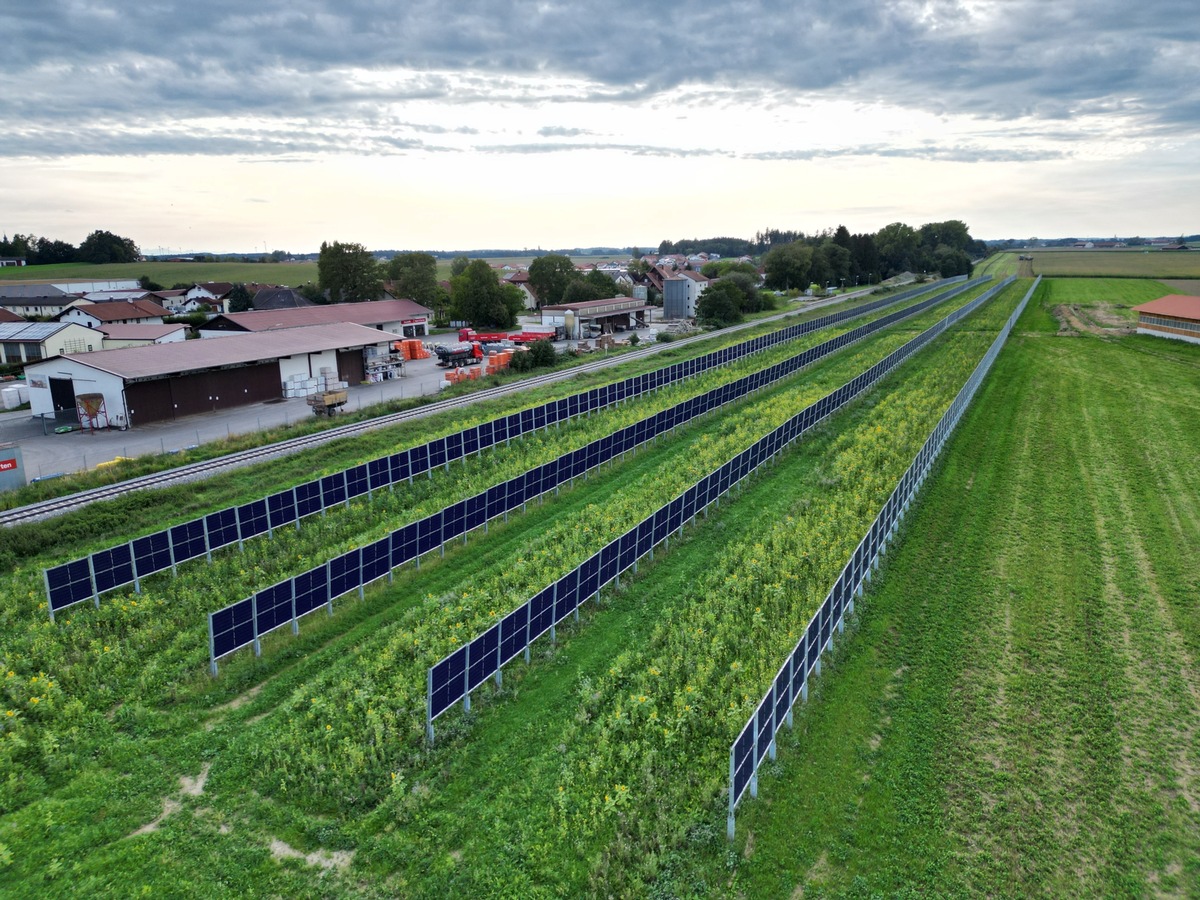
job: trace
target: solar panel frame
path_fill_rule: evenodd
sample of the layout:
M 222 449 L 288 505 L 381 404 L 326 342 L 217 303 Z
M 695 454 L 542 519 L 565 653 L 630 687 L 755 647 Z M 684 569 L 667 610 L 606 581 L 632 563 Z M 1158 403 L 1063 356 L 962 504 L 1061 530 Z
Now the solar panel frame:
M 172 564 L 169 533 L 165 531 L 161 531 L 137 538 L 131 541 L 135 571 L 138 579 L 170 568 Z
M 135 577 L 131 544 L 129 542 L 91 554 L 91 570 L 96 593 L 99 594 L 133 582 Z
M 63 609 L 87 599 L 92 599 L 96 594 L 88 558 L 83 558 L 43 570 L 46 581 L 49 607 L 52 612 Z

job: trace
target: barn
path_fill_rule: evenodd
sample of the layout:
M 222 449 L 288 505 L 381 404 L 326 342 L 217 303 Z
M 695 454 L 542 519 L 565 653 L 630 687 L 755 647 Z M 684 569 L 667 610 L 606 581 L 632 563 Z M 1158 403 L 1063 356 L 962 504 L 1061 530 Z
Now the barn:
M 1139 316 L 1137 333 L 1185 341 L 1200 344 L 1200 297 L 1185 295 L 1169 295 L 1132 308 Z
M 277 330 L 317 324 L 354 323 L 384 331 L 400 337 L 416 338 L 428 335 L 432 311 L 410 300 L 402 299 L 386 299 L 375 301 L 257 310 L 217 315 L 196 329 L 202 338 L 222 337 L 231 334 Z
M 57 356 L 25 367 L 32 414 L 75 422 L 77 397 L 84 394 L 102 395 L 108 424 L 138 425 L 280 398 L 283 394 L 283 383 L 294 376 L 314 379 L 323 368 L 336 369 L 340 379 L 355 384 L 365 379 L 364 349 L 387 344 L 388 335 L 355 323 L 339 323 L 240 335 L 209 341 L 198 340 Z

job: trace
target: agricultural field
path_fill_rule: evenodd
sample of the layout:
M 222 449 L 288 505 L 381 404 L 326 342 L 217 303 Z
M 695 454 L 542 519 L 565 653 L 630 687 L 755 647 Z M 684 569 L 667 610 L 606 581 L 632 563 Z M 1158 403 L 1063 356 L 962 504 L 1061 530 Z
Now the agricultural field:
M 1098 334 L 1118 332 L 1131 333 L 1136 330 L 1138 317 L 1132 308 L 1173 292 L 1170 286 L 1154 280 L 1126 278 L 1066 279 L 1046 279 L 1042 305 L 1053 313 L 1060 323 L 1060 331 Z
M 1058 278 L 1101 277 L 1149 278 L 1158 279 L 1200 279 L 1200 253 L 1193 251 L 1164 251 L 1152 249 L 1100 250 L 1064 250 L 1044 248 L 1022 251 L 1033 256 L 1033 269 L 1035 274 Z M 1015 259 L 1016 253 L 1007 253 L 1003 255 Z
M 1196 665 L 1200 644 L 1200 471 L 1174 464 L 1200 436 L 1200 348 L 1109 332 L 1062 340 L 1055 308 L 1089 302 L 1071 283 L 1045 282 L 965 419 L 810 699 L 761 777 L 759 799 L 742 801 L 735 844 L 724 838 L 729 746 L 806 620 L 929 431 L 1030 284 L 1020 282 L 955 326 L 822 426 L 583 611 L 581 622 L 535 644 L 532 664 L 510 663 L 501 686 L 479 688 L 471 708 L 439 718 L 435 745 L 423 740 L 425 667 L 719 462 L 962 304 L 959 298 L 867 339 L 592 476 L 379 586 L 264 642 L 262 658 L 240 652 L 207 678 L 203 611 L 330 555 L 430 505 L 631 415 L 624 409 L 536 438 L 414 486 L 414 493 L 352 505 L 288 533 L 148 581 L 145 595 L 116 591 L 49 624 L 39 604 L 41 554 L 71 553 L 118 526 L 86 511 L 48 551 L 25 544 L 0 598 L 0 710 L 0 895 L 366 896 L 604 896 L 1193 895 L 1200 889 Z M 1101 303 L 1124 299 L 1116 283 Z

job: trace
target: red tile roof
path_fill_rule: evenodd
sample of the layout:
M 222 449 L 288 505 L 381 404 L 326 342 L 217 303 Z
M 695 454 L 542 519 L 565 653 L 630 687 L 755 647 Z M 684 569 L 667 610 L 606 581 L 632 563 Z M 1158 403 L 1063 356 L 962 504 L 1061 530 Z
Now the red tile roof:
M 1168 295 L 1133 308 L 1134 312 L 1167 316 L 1200 321 L 1200 296 L 1180 295 Z

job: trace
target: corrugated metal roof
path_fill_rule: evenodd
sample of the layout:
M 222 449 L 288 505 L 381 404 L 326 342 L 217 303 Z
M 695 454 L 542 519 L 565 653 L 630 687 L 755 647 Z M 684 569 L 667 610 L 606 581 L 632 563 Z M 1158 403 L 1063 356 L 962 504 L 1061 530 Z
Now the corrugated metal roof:
M 64 355 L 62 358 L 128 379 L 154 378 L 219 367 L 274 360 L 282 357 L 340 349 L 354 349 L 385 342 L 396 336 L 349 322 L 224 337 L 219 339 L 199 340 Z M 54 358 L 38 365 L 51 364 Z
M 1200 296 L 1180 295 L 1168 295 L 1132 308 L 1135 312 L 1169 316 L 1200 321 Z
M 236 313 L 230 313 L 215 317 L 210 323 L 223 319 L 249 331 L 260 332 L 311 325 L 338 323 L 356 323 L 362 325 L 377 325 L 406 319 L 432 316 L 432 311 L 410 300 L 394 299 L 352 303 L 333 304 L 273 310 L 259 310 Z
M 0 341 L 43 341 L 67 327 L 72 323 L 15 322 L 0 324 Z
M 163 325 L 149 324 L 101 324 L 95 329 L 104 333 L 107 338 L 118 340 L 153 340 L 180 330 L 185 330 L 187 326 L 180 324 Z

